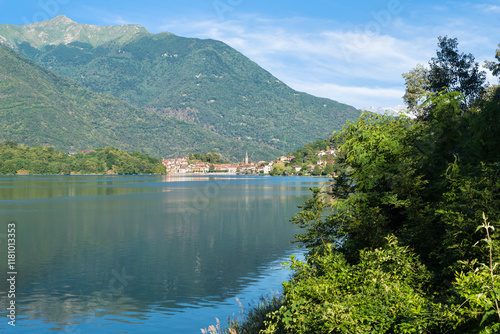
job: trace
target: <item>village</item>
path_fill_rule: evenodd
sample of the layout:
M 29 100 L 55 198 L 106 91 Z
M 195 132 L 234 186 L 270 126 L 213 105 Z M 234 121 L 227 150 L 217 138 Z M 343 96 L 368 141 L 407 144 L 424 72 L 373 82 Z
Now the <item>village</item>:
M 295 174 L 306 175 L 311 174 L 315 171 L 323 170 L 328 164 L 333 165 L 333 157 L 338 153 L 338 149 L 323 150 L 316 153 L 317 159 L 314 159 L 315 163 L 311 163 L 304 165 L 301 161 L 297 161 L 296 157 L 292 155 L 279 156 L 276 160 L 268 162 L 267 161 L 249 162 L 248 152 L 245 156 L 245 161 L 238 163 L 230 163 L 214 164 L 199 160 L 194 160 L 187 156 L 181 158 L 167 159 L 163 159 L 162 163 L 166 168 L 167 174 L 187 174 L 198 173 L 203 174 L 210 173 L 235 175 L 242 174 L 255 174 L 266 175 L 273 174 L 273 168 L 282 167 L 280 168 L 288 167 L 289 174 Z M 278 175 L 283 173 L 274 173 Z

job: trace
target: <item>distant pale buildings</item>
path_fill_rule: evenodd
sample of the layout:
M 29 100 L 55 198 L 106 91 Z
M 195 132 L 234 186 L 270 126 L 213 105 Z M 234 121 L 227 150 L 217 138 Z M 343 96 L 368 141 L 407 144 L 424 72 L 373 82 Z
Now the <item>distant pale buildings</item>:
M 293 156 L 282 156 L 277 159 L 278 163 L 279 162 L 287 163 L 296 158 Z
M 321 157 L 327 155 L 336 155 L 338 151 L 338 149 L 332 149 L 328 150 L 323 150 L 318 152 L 317 155 L 317 156 Z
M 220 173 L 236 175 L 237 174 L 269 174 L 271 171 L 275 163 L 282 163 L 287 164 L 291 162 L 295 159 L 295 156 L 282 156 L 271 162 L 261 161 L 254 163 L 249 162 L 248 152 L 246 152 L 244 162 L 231 164 L 213 164 L 213 169 L 211 166 L 212 164 L 198 160 L 190 161 L 188 156 L 174 159 L 163 159 L 163 163 L 166 167 L 167 173 L 172 174 L 203 173 Z M 326 155 L 334 155 L 338 152 L 337 148 L 332 150 L 324 150 L 317 153 L 317 155 L 321 158 Z M 323 160 L 318 160 L 316 164 L 310 164 L 306 166 L 312 171 L 318 166 L 325 165 L 328 163 Z M 294 164 L 292 167 L 293 172 L 297 173 L 302 171 L 302 166 Z
M 167 173 L 188 173 L 187 169 L 188 163 L 189 160 L 187 156 L 186 157 L 173 159 L 163 159 L 163 165 L 165 165 Z
M 202 173 L 209 173 L 211 164 L 207 162 L 203 162 L 199 160 L 190 161 L 188 156 L 183 158 L 169 159 L 163 159 L 163 165 L 165 165 L 168 174 Z M 234 174 L 241 173 L 255 173 L 258 164 L 248 162 L 248 154 L 246 154 L 244 163 L 226 164 L 213 164 L 213 172 L 218 173 Z

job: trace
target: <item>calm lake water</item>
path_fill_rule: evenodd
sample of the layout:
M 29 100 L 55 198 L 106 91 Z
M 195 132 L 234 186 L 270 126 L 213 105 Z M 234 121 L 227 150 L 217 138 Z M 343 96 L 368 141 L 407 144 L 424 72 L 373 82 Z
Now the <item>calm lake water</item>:
M 3 176 L 0 182 L 0 332 L 25 333 L 201 333 L 200 329 L 214 324 L 217 316 L 224 325 L 228 316 L 240 312 L 235 296 L 246 306 L 261 296 L 280 289 L 282 281 L 287 279 L 289 272 L 279 267 L 292 253 L 300 254 L 300 250 L 290 243 L 297 229 L 287 220 L 310 195 L 309 187 L 319 186 L 328 179 L 296 177 L 223 176 L 219 177 L 121 176 L 39 176 L 13 177 Z M 8 223 L 15 223 L 15 298 L 9 298 L 7 234 Z M 16 300 L 16 327 L 9 326 L 8 310 L 10 300 Z

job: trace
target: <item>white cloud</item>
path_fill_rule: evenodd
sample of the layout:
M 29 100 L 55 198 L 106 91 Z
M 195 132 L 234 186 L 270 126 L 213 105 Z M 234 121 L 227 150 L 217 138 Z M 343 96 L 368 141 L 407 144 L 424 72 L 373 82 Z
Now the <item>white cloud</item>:
M 500 6 L 496 5 L 486 4 L 476 4 L 474 7 L 480 10 L 484 13 L 487 14 L 491 14 L 500 13 Z
M 122 17 L 118 15 L 111 15 L 101 19 L 106 22 L 107 22 L 111 25 L 118 25 L 133 24 L 131 21 L 127 20 Z
M 131 19 L 127 19 L 122 16 L 104 9 L 90 6 L 86 5 L 82 5 L 78 8 L 80 13 L 85 13 L 98 21 L 100 24 L 113 25 L 138 24 Z
M 170 22 L 161 28 L 181 35 L 221 40 L 238 50 L 293 88 L 313 94 L 334 99 L 340 102 L 351 104 L 359 108 L 372 105 L 379 106 L 401 105 L 404 92 L 404 81 L 400 75 L 409 71 L 419 63 L 426 64 L 435 53 L 437 46 L 437 35 L 459 36 L 459 51 L 472 52 L 481 45 L 492 44 L 490 38 L 476 32 L 479 28 L 470 24 L 457 24 L 451 20 L 444 20 L 440 26 L 413 26 L 396 16 L 389 25 L 367 29 L 352 27 L 325 20 L 320 22 L 305 18 L 278 19 L 274 20 L 250 15 L 227 21 L 209 20 L 193 22 Z M 467 50 L 460 48 L 463 44 Z
M 384 107 L 393 107 L 399 105 L 392 102 L 395 99 L 401 98 L 405 90 L 398 87 L 388 88 L 369 87 L 357 86 L 344 86 L 331 83 L 292 82 L 290 82 L 290 86 L 299 91 L 306 91 L 316 96 L 328 98 L 360 108 L 373 106 Z

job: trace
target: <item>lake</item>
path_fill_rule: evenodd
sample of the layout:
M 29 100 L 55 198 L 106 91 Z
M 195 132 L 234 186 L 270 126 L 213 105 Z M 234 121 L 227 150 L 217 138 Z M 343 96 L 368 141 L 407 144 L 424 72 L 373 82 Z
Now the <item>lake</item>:
M 319 186 L 328 179 L 301 177 L 222 176 L 1 176 L 0 182 L 0 331 L 16 333 L 201 333 L 200 329 L 216 323 L 216 316 L 225 325 L 228 317 L 240 313 L 236 297 L 246 306 L 264 295 L 280 289 L 282 283 L 290 274 L 279 265 L 294 253 L 300 255 L 302 251 L 290 243 L 298 229 L 287 220 L 310 195 L 309 187 Z M 15 248 L 10 248 L 15 257 L 8 268 L 8 240 L 15 237 Z M 15 328 L 8 324 L 11 301 L 15 301 Z M 15 227 L 15 236 L 9 236 L 8 227 Z M 15 282 L 6 280 L 14 276 Z

